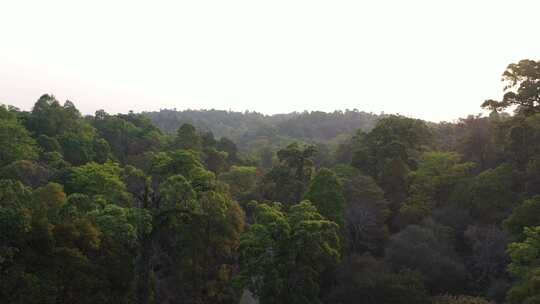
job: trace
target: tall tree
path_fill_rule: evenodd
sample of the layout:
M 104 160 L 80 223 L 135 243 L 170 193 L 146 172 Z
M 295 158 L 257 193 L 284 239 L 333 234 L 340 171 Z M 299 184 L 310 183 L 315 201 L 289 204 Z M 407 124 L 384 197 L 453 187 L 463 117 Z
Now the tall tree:
M 292 204 L 300 201 L 304 195 L 307 186 L 310 182 L 314 167 L 313 157 L 316 151 L 314 146 L 301 147 L 298 143 L 292 143 L 285 148 L 278 151 L 277 155 L 279 159 L 279 164 L 273 168 L 265 177 L 265 198 L 273 201 L 277 201 L 288 204 Z
M 324 217 L 334 222 L 343 227 L 344 219 L 345 199 L 343 193 L 343 187 L 339 179 L 335 173 L 329 169 L 323 168 L 317 172 L 310 184 L 304 199 L 310 201 Z
M 540 293 L 537 287 L 537 283 L 540 278 L 540 270 L 539 266 L 540 258 L 540 227 L 536 226 L 534 227 L 525 227 L 524 232 L 525 237 L 524 241 L 510 244 L 508 250 L 511 258 L 511 262 L 508 268 L 509 272 L 515 281 L 508 293 L 507 298 L 508 303 L 512 304 L 525 303 L 534 303 L 540 301 Z
M 431 303 L 429 295 L 424 284 L 422 276 L 418 272 L 406 271 L 395 273 L 389 271 L 383 262 L 379 261 L 368 255 L 354 255 L 342 262 L 337 271 L 338 275 L 338 282 L 325 303 L 335 303 L 352 304 L 361 302 L 367 304 L 378 304 L 382 303 L 403 304 L 413 303 L 418 304 L 426 304 Z
M 424 275 L 426 285 L 432 293 L 447 292 L 459 292 L 464 291 L 466 283 L 467 272 L 463 264 L 452 247 L 450 242 L 451 238 L 447 229 L 436 224 L 425 227 L 411 225 L 392 237 L 386 250 L 385 259 L 393 269 L 398 270 L 410 269 L 418 271 Z
M 339 260 L 339 247 L 338 226 L 333 222 L 327 220 L 318 213 L 315 207 L 308 202 L 302 202 L 291 207 L 288 213 L 283 212 L 278 205 L 260 204 L 256 206 L 256 223 L 242 237 L 240 248 L 241 253 L 240 262 L 241 269 L 240 278 L 242 285 L 247 287 L 259 300 L 261 304 L 270 303 L 321 303 L 319 298 L 321 273 Z
M 431 214 L 434 208 L 440 208 L 448 205 L 457 186 L 468 181 L 471 176 L 471 172 L 475 164 L 468 162 L 462 162 L 461 158 L 458 154 L 450 152 L 445 153 L 439 152 L 428 152 L 423 154 L 419 161 L 418 169 L 410 173 L 409 178 L 410 179 L 407 199 L 400 209 L 399 219 L 401 227 L 410 224 L 418 224 L 425 218 Z
M 502 80 L 505 84 L 504 91 L 505 92 L 502 101 L 488 100 L 483 103 L 482 107 L 498 111 L 505 109 L 511 106 L 518 106 L 517 111 L 527 116 L 540 113 L 540 89 L 539 85 L 540 79 L 540 61 L 524 59 L 516 63 L 509 64 L 502 75 Z
M 344 186 L 345 208 L 345 237 L 347 241 L 346 245 L 346 249 L 349 254 L 361 254 L 368 252 L 378 256 L 382 255 L 385 243 L 389 235 L 387 221 L 390 214 L 389 203 L 385 200 L 383 191 L 376 183 L 374 179 L 369 176 L 361 174 L 358 170 L 349 166 L 340 166 L 335 169 L 342 181 Z
M 181 126 L 177 131 L 174 146 L 178 149 L 183 149 L 200 150 L 201 148 L 202 140 L 196 130 L 194 126 L 186 123 Z
M 15 119 L 0 119 L 0 166 L 4 166 L 16 160 L 35 160 L 38 156 L 38 148 L 35 140 L 30 135 L 28 131 Z
M 524 231 L 525 227 L 531 227 L 540 226 L 540 196 L 535 196 L 522 202 L 521 204 L 514 208 L 511 215 L 505 219 L 503 223 L 506 230 L 515 240 L 521 241 L 525 238 Z

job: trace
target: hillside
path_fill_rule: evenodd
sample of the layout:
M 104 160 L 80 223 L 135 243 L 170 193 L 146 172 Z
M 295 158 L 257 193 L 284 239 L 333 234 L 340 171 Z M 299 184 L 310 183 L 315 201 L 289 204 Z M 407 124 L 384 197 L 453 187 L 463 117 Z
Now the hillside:
M 147 117 L 164 132 L 173 133 L 184 123 L 192 124 L 199 131 L 211 131 L 217 138 L 226 137 L 232 140 L 241 148 L 246 148 L 251 142 L 264 138 L 273 142 L 281 140 L 298 140 L 306 142 L 327 142 L 344 135 L 351 135 L 359 129 L 367 131 L 373 128 L 376 122 L 381 116 L 376 114 L 355 110 L 338 111 L 327 113 L 318 111 L 271 115 L 265 115 L 254 112 L 237 112 L 214 110 L 187 110 L 181 111 L 165 109 L 157 112 L 144 112 L 143 115 Z

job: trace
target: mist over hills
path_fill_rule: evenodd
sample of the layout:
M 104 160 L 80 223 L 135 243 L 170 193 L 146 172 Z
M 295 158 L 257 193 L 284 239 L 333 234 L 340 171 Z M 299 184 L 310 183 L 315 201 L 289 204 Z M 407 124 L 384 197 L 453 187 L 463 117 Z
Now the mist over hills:
M 328 142 L 349 136 L 359 129 L 366 131 L 371 130 L 375 124 L 385 114 L 377 114 L 356 110 L 335 111 L 330 113 L 319 111 L 312 111 L 296 112 L 285 114 L 266 115 L 255 112 L 238 112 L 219 110 L 186 110 L 165 109 L 158 111 L 141 113 L 147 117 L 164 132 L 173 133 L 184 123 L 192 124 L 198 130 L 211 132 L 217 137 L 226 137 L 232 140 L 241 148 L 246 148 L 249 143 L 257 139 L 275 141 L 299 140 L 312 143 L 323 142 Z

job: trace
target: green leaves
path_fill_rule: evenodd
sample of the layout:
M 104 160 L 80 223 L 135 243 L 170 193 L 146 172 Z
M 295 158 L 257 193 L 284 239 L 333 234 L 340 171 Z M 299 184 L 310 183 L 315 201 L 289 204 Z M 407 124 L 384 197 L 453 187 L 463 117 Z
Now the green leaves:
M 540 62 L 526 59 L 508 65 L 502 76 L 502 81 L 505 82 L 504 95 L 502 101 L 486 100 L 481 107 L 497 111 L 500 111 L 514 105 L 518 106 L 517 111 L 528 116 L 536 113 L 540 113 L 540 89 L 538 86 L 538 81 L 540 78 L 539 70 Z
M 514 209 L 511 215 L 503 222 L 504 226 L 509 233 L 517 240 L 523 240 L 525 236 L 524 231 L 525 227 L 534 227 L 540 225 L 540 196 L 534 196 L 533 198 L 526 200 Z
M 408 198 L 400 209 L 400 220 L 402 225 L 407 224 L 418 224 L 425 218 L 430 215 L 434 208 L 440 208 L 448 205 L 456 186 L 467 181 L 472 175 L 471 169 L 475 167 L 473 163 L 465 163 L 461 161 L 461 157 L 457 153 L 431 152 L 427 152 L 422 155 L 418 165 L 418 169 L 409 175 L 410 182 Z
M 261 303 L 320 303 L 318 296 L 319 292 L 320 276 L 325 269 L 339 260 L 340 247 L 338 233 L 338 225 L 324 218 L 311 203 L 305 201 L 291 207 L 288 213 L 281 212 L 279 205 L 258 204 L 255 208 L 255 222 L 242 237 L 240 248 L 241 256 L 240 262 L 241 266 L 240 282 L 256 295 Z
M 228 172 L 223 173 L 219 175 L 219 179 L 229 185 L 229 190 L 232 196 L 233 197 L 238 200 L 254 191 L 256 184 L 258 176 L 257 172 L 257 168 L 253 167 L 232 166 Z
M 149 211 L 133 208 L 124 208 L 112 204 L 108 204 L 103 208 L 94 211 L 88 214 L 88 217 L 94 220 L 100 229 L 106 236 L 119 243 L 124 243 L 130 246 L 134 246 L 138 240 L 139 235 L 144 235 L 150 232 L 152 224 L 151 215 Z
M 38 158 L 38 149 L 35 140 L 31 137 L 29 133 L 17 120 L 13 119 L 5 120 L 7 119 L 0 119 L 0 167 L 7 165 L 16 160 L 32 160 Z
M 127 191 L 126 186 L 121 179 L 122 170 L 117 163 L 109 162 L 103 164 L 99 164 L 91 162 L 79 167 L 72 168 L 66 183 L 68 192 L 73 193 L 83 193 L 92 196 L 101 196 L 108 202 L 126 206 L 130 204 L 131 198 Z
M 175 140 L 175 148 L 179 149 L 183 149 L 200 150 L 201 148 L 202 141 L 201 137 L 197 134 L 196 129 L 190 124 L 184 124 L 177 130 L 177 134 Z
M 319 171 L 311 182 L 308 191 L 304 197 L 305 200 L 311 201 L 320 213 L 326 218 L 337 223 L 337 224 L 342 226 L 344 222 L 344 211 L 345 199 L 343 193 L 343 187 L 336 174 L 328 169 L 324 168 Z
M 177 208 L 181 208 L 189 210 L 195 209 L 197 205 L 196 201 L 196 194 L 194 190 L 189 182 L 184 176 L 180 175 L 175 175 L 168 178 L 159 186 L 159 192 L 162 198 L 162 203 L 159 209 L 169 210 Z
M 513 304 L 524 303 L 535 303 L 540 297 L 540 293 L 537 288 L 540 277 L 540 227 L 527 227 L 524 229 L 525 239 L 523 242 L 513 243 L 509 245 L 508 250 L 511 260 L 511 262 L 508 267 L 509 272 L 517 281 L 510 290 L 507 298 L 509 302 Z
M 151 173 L 164 177 L 172 175 L 179 174 L 189 178 L 191 177 L 190 172 L 196 168 L 202 168 L 203 166 L 197 153 L 189 150 L 175 150 L 168 152 L 162 152 L 156 153 L 152 156 L 151 165 Z
M 268 200 L 282 202 L 288 204 L 292 204 L 300 201 L 304 195 L 305 189 L 311 179 L 314 168 L 313 158 L 316 152 L 315 146 L 307 146 L 303 147 L 295 142 L 282 149 L 277 152 L 280 164 L 272 169 L 265 178 L 264 195 Z

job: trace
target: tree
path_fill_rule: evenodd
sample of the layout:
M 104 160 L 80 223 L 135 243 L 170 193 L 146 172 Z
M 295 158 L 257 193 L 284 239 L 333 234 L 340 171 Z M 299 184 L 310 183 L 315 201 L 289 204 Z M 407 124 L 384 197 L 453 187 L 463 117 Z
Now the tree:
M 388 270 L 383 263 L 368 255 L 353 255 L 348 259 L 344 260 L 337 270 L 338 274 L 338 282 L 332 291 L 326 302 L 331 303 L 351 304 L 357 303 L 374 304 L 384 303 L 401 304 L 415 303 L 416 304 L 426 304 L 431 303 L 430 298 L 424 285 L 422 276 L 418 272 L 406 271 L 395 273 Z
M 232 197 L 237 200 L 241 201 L 247 196 L 255 190 L 256 184 L 259 178 L 259 174 L 257 168 L 253 167 L 236 166 L 232 166 L 228 172 L 222 173 L 219 177 L 219 179 L 227 184 Z
M 415 161 L 420 153 L 429 142 L 431 138 L 431 132 L 423 121 L 394 115 L 379 120 L 373 130 L 367 134 L 360 130 L 355 137 L 357 148 L 353 156 L 352 164 L 363 172 L 379 180 L 381 173 L 387 165 L 387 162 L 394 159 L 399 159 L 405 163 L 408 167 L 415 168 Z
M 85 126 L 80 119 L 80 114 L 71 101 L 66 101 L 62 106 L 53 95 L 46 94 L 41 96 L 35 104 L 29 117 L 27 122 L 27 126 L 30 131 L 38 135 L 44 134 L 50 137 L 54 137 L 62 135 L 66 132 L 78 133 Z
M 81 165 L 91 161 L 95 158 L 94 143 L 94 134 L 80 134 L 69 132 L 65 132 L 59 139 L 62 149 L 64 155 L 64 159 L 74 165 Z
M 103 198 L 108 202 L 124 206 L 129 206 L 131 199 L 131 197 L 127 191 L 126 187 L 121 178 L 122 174 L 122 170 L 117 163 L 108 162 L 103 164 L 89 163 L 79 167 L 72 168 L 70 173 L 66 182 L 66 186 L 69 193 L 82 193 L 94 196 L 99 196 Z
M 460 119 L 458 126 L 462 130 L 463 134 L 456 145 L 456 150 L 462 154 L 464 159 L 469 162 L 478 163 L 478 170 L 485 170 L 495 166 L 501 152 L 500 149 L 496 143 L 495 134 L 496 136 L 497 127 L 496 120 L 487 117 L 473 116 L 469 116 L 464 119 Z
M 175 142 L 175 148 L 179 149 L 183 149 L 200 150 L 201 148 L 202 140 L 200 136 L 198 135 L 196 130 L 194 126 L 186 123 L 181 126 L 177 131 Z
M 41 135 L 37 137 L 37 142 L 42 150 L 45 152 L 61 152 L 62 149 L 59 142 L 58 141 L 55 137 L 51 137 L 44 134 L 41 134 Z
M 339 258 L 339 249 L 338 226 L 334 223 L 323 218 L 312 204 L 306 201 L 292 206 L 288 213 L 281 211 L 279 205 L 272 205 L 262 204 L 256 205 L 256 222 L 242 237 L 240 245 L 240 277 L 241 285 L 245 286 L 259 299 L 260 303 L 320 303 L 319 294 L 319 281 L 321 273 L 328 267 L 336 263 Z
M 161 152 L 153 154 L 150 161 L 151 166 L 150 171 L 153 175 L 158 176 L 165 177 L 177 174 L 180 174 L 189 179 L 196 168 L 203 168 L 203 165 L 200 159 L 199 154 L 194 151 L 188 150 L 174 150 L 167 152 Z
M 389 202 L 389 206 L 391 211 L 390 221 L 393 227 L 395 223 L 395 219 L 400 208 L 407 198 L 407 193 L 409 185 L 409 178 L 410 170 L 406 163 L 399 158 L 395 158 L 388 161 L 383 169 L 383 171 L 380 176 L 379 184 L 384 191 L 385 197 Z
M 525 173 L 525 190 L 528 196 L 534 196 L 540 194 L 540 157 L 536 157 L 528 161 L 527 167 Z
M 243 229 L 243 214 L 239 205 L 215 187 L 215 176 L 204 168 L 193 151 L 179 150 L 153 155 L 153 176 L 146 176 L 141 170 L 131 167 L 125 169 L 124 179 L 138 206 L 152 213 L 151 229 L 148 233 L 139 235 L 139 248 L 137 294 L 137 303 L 148 303 L 153 296 L 159 303 L 181 298 L 194 303 L 218 303 L 230 301 L 233 294 L 229 287 L 240 234 Z
M 32 194 L 34 206 L 32 207 L 38 211 L 49 211 L 53 212 L 48 214 L 48 218 L 51 220 L 58 220 L 57 214 L 66 201 L 66 195 L 63 187 L 61 184 L 53 183 L 49 183 L 42 187 L 35 189 Z
M 472 276 L 472 287 L 479 292 L 498 302 L 500 302 L 504 300 L 508 284 L 506 269 L 508 262 L 508 256 L 506 251 L 508 242 L 507 235 L 496 226 L 489 226 L 485 227 L 479 226 L 469 226 L 464 235 L 467 244 L 470 249 L 470 253 L 466 258 L 467 266 Z
M 507 295 L 507 300 L 509 304 L 526 303 L 537 303 L 540 299 L 540 293 L 537 287 L 537 283 L 540 277 L 539 260 L 540 262 L 540 227 L 525 227 L 524 232 L 525 238 L 523 242 L 511 243 L 508 248 L 511 261 L 508 267 L 509 273 L 515 280 Z
M 471 174 L 471 170 L 476 166 L 472 163 L 465 163 L 461 162 L 461 158 L 458 154 L 450 152 L 426 152 L 422 156 L 419 162 L 418 169 L 410 173 L 409 177 L 410 183 L 408 191 L 408 196 L 404 204 L 400 209 L 399 221 L 401 226 L 405 226 L 408 224 L 418 224 L 425 218 L 431 214 L 433 209 L 443 207 L 449 204 L 456 186 L 467 181 Z
M 420 120 L 393 115 L 379 120 L 373 130 L 367 134 L 362 131 L 358 132 L 355 137 L 355 148 L 351 165 L 374 178 L 385 192 L 385 197 L 391 203 L 392 217 L 393 219 L 407 196 L 408 178 L 409 171 L 416 169 L 419 157 L 430 141 L 432 134 L 424 122 Z
M 265 177 L 265 198 L 272 201 L 278 201 L 287 204 L 292 204 L 301 200 L 304 194 L 306 187 L 311 179 L 312 173 L 314 168 L 313 157 L 317 150 L 312 146 L 302 147 L 297 143 L 292 143 L 285 148 L 278 151 L 277 154 L 280 163 L 271 170 Z
M 438 296 L 434 298 L 433 303 L 434 304 L 488 304 L 493 303 L 482 297 L 477 297 L 462 295 L 456 296 L 448 295 L 444 295 L 442 296 Z
M 218 151 L 212 148 L 205 148 L 203 151 L 203 157 L 205 165 L 208 169 L 216 174 L 218 174 L 226 170 L 228 166 L 226 159 L 227 159 L 227 153 L 222 151 Z
M 38 149 L 35 141 L 24 127 L 15 120 L 11 119 L 8 120 L 4 119 L 0 119 L 0 166 L 4 166 L 16 160 L 33 160 L 37 158 L 38 154 Z
M 464 266 L 453 249 L 449 240 L 450 235 L 446 228 L 435 224 L 430 227 L 423 227 L 415 225 L 410 225 L 402 231 L 392 236 L 385 253 L 385 259 L 391 266 L 396 271 L 407 269 L 419 271 L 425 278 L 425 282 L 431 292 L 457 292 L 464 291 L 467 274 L 466 270 Z
M 512 213 L 509 217 L 504 220 L 503 224 L 505 228 L 514 239 L 519 241 L 523 241 L 524 237 L 524 228 L 531 227 L 540 226 L 540 196 L 535 196 L 531 198 L 524 201 L 519 205 L 513 209 Z
M 231 163 L 236 163 L 239 161 L 238 154 L 238 149 L 235 143 L 229 139 L 225 137 L 221 137 L 217 144 L 217 150 L 226 152 L 228 157 L 227 160 Z
M 515 63 L 509 64 L 502 75 L 502 81 L 505 82 L 504 95 L 502 101 L 486 100 L 481 107 L 497 111 L 503 110 L 511 106 L 518 106 L 517 111 L 527 116 L 532 115 L 536 113 L 540 113 L 540 89 L 538 85 L 540 78 L 540 61 L 529 60 L 525 59 Z
M 0 170 L 0 177 L 7 179 L 18 180 L 31 187 L 34 188 L 45 185 L 48 181 L 51 175 L 51 171 L 37 163 L 31 161 L 25 160 L 21 160 L 13 162 L 9 165 Z
M 108 143 L 105 139 L 99 138 L 100 139 L 96 139 L 93 143 L 93 149 L 95 154 L 94 159 L 96 162 L 102 164 L 106 162 L 109 158 L 111 153 L 111 149 L 109 144 Z
M 390 214 L 389 203 L 384 198 L 384 192 L 378 186 L 373 178 L 362 174 L 356 169 L 349 166 L 339 166 L 335 170 L 341 179 L 343 183 L 345 202 L 345 239 L 347 240 L 346 249 L 349 254 L 362 254 L 367 251 L 375 255 L 382 255 L 384 246 L 389 234 L 387 223 L 388 218 Z
M 243 213 L 239 205 L 223 194 L 214 191 L 197 194 L 192 206 L 183 208 L 191 211 L 182 217 L 172 218 L 168 225 L 158 227 L 157 244 L 158 248 L 155 274 L 158 291 L 155 298 L 160 303 L 180 298 L 189 303 L 230 303 L 235 298 L 234 293 L 230 286 L 234 272 L 233 262 L 236 258 L 236 254 L 241 234 L 243 230 Z M 182 201 L 182 196 L 174 195 L 176 201 Z M 176 286 L 172 291 L 170 286 Z
M 111 154 L 118 160 L 123 163 L 136 164 L 139 157 L 147 152 L 156 151 L 160 149 L 162 145 L 163 137 L 159 129 L 151 124 L 148 119 L 140 114 L 130 113 L 126 115 L 110 115 L 101 110 L 96 112 L 96 114 L 91 122 L 96 129 L 99 136 L 107 141 Z M 97 140 L 94 144 L 96 151 L 96 161 L 100 162 L 104 157 L 103 155 L 108 148 Z
M 505 151 L 505 157 L 512 166 L 519 170 L 527 170 L 527 167 L 534 166 L 534 162 L 540 150 L 540 121 L 540 114 L 538 114 L 525 117 L 518 116 L 502 124 L 503 131 L 500 136 L 505 139 L 502 144 Z
M 472 180 L 466 193 L 470 198 L 465 201 L 470 209 L 473 216 L 485 223 L 498 223 L 504 219 L 510 212 L 513 207 L 520 201 L 519 197 L 514 190 L 516 188 L 514 185 L 516 179 L 512 167 L 506 164 L 504 164 L 496 168 L 487 170 L 478 175 Z
M 344 223 L 344 219 L 345 199 L 343 193 L 343 187 L 336 174 L 330 170 L 325 168 L 323 168 L 317 172 L 310 184 L 304 199 L 310 201 L 324 217 L 336 223 L 342 227 Z

